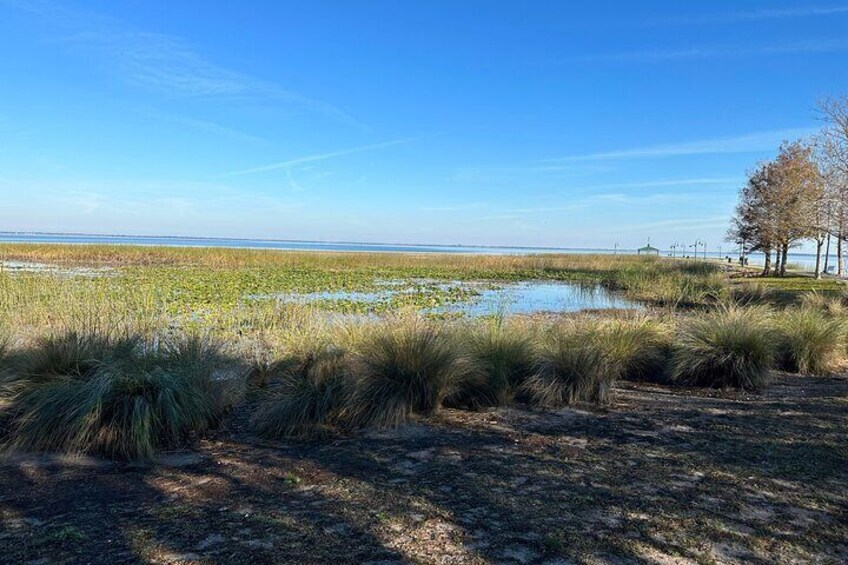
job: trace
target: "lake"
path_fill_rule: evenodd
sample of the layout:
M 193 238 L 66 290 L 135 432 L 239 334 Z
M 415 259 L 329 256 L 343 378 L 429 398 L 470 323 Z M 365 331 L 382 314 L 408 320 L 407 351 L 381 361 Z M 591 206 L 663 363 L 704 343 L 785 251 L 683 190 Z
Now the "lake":
M 608 310 L 643 309 L 641 304 L 621 297 L 598 285 L 586 285 L 570 283 L 526 281 L 511 283 L 493 283 L 482 281 L 457 281 L 437 283 L 428 281 L 383 281 L 381 289 L 368 292 L 344 291 L 302 293 L 285 293 L 251 297 L 255 299 L 272 299 L 284 303 L 311 304 L 355 303 L 365 307 L 386 303 L 399 294 L 418 292 L 421 284 L 435 284 L 446 290 L 461 290 L 467 298 L 443 305 L 420 309 L 421 314 L 454 314 L 475 317 L 494 315 L 505 315 L 547 313 L 569 313 L 587 310 Z
M 40 243 L 126 245 L 271 249 L 299 251 L 373 252 L 416 253 L 513 254 L 523 255 L 532 254 L 635 254 L 635 249 L 547 247 L 474 246 L 458 245 L 433 245 L 285 240 L 146 236 L 115 235 L 59 234 L 0 232 L 0 243 Z M 808 253 L 789 253 L 789 266 L 796 266 L 806 270 L 813 270 L 816 255 Z M 722 246 L 722 251 L 709 251 L 706 257 L 718 261 L 728 255 L 735 261 L 739 257 L 730 245 Z M 763 265 L 763 254 L 754 253 L 749 256 L 751 265 Z M 831 251 L 830 265 L 836 265 L 835 250 Z M 663 257 L 671 254 L 667 251 L 662 251 Z M 698 258 L 703 258 L 703 252 L 698 252 Z

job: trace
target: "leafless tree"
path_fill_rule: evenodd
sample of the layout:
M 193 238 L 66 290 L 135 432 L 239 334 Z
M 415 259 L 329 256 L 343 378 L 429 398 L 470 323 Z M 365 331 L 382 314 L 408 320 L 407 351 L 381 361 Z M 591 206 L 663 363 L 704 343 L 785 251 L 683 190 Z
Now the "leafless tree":
M 749 175 L 748 181 L 741 191 L 740 199 L 728 238 L 743 245 L 750 251 L 760 250 L 766 255 L 763 276 L 770 275 L 772 250 L 776 251 L 774 276 L 784 276 L 786 271 L 788 250 L 800 240 L 812 237 L 824 239 L 820 209 L 822 205 L 823 186 L 818 168 L 812 157 L 812 148 L 800 142 L 783 143 L 775 160 L 762 164 Z
M 825 126 L 816 138 L 820 167 L 823 173 L 830 215 L 830 232 L 836 240 L 837 248 L 837 269 L 840 276 L 845 275 L 845 263 L 843 253 L 843 245 L 848 237 L 848 96 L 825 99 L 819 105 L 820 114 L 825 122 Z

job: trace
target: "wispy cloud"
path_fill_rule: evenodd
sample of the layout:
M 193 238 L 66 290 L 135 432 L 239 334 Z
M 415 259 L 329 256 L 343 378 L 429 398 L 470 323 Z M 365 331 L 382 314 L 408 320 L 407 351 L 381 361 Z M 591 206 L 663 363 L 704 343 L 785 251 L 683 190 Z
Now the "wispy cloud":
M 812 54 L 842 51 L 848 50 L 848 40 L 840 39 L 819 39 L 783 44 L 759 45 L 724 45 L 702 46 L 669 49 L 637 50 L 608 53 L 597 53 L 575 56 L 562 61 L 568 63 L 580 62 L 591 63 L 646 63 L 682 60 L 772 56 Z
M 731 12 L 723 12 L 711 14 L 692 14 L 647 20 L 643 25 L 659 26 L 664 25 L 696 25 L 720 23 L 733 23 L 766 20 L 803 18 L 808 17 L 836 16 L 848 13 L 848 5 L 823 5 L 817 6 L 809 5 L 786 8 L 770 8 L 754 10 L 743 10 Z
M 325 115 L 333 119 L 366 130 L 363 124 L 336 106 L 289 90 L 273 82 L 219 65 L 209 60 L 193 47 L 179 37 L 134 29 L 117 20 L 93 12 L 71 9 L 53 2 L 36 0 L 27 2 L 12 0 L 0 0 L 4 4 L 29 12 L 55 28 L 59 41 L 74 44 L 89 50 L 106 63 L 119 78 L 127 83 L 172 97 L 193 98 L 211 98 L 236 102 L 252 102 L 273 103 Z
M 656 145 L 613 151 L 571 155 L 543 160 L 544 163 L 565 163 L 570 162 L 662 158 L 692 155 L 750 153 L 774 150 L 783 140 L 792 140 L 809 136 L 818 130 L 814 128 L 794 128 L 788 129 L 758 132 L 738 136 L 686 142 L 681 143 Z
M 323 161 L 347 155 L 360 153 L 409 143 L 421 138 L 417 137 L 412 137 L 350 148 L 329 152 L 305 156 L 269 164 L 222 174 L 220 178 L 232 177 L 252 174 L 277 170 L 287 170 L 297 166 L 315 162 Z
M 613 227 L 609 232 L 618 234 L 627 233 L 642 233 L 660 229 L 664 231 L 673 232 L 677 230 L 681 230 L 690 231 L 694 229 L 708 229 L 723 228 L 728 225 L 729 216 L 711 216 L 709 217 L 667 220 L 643 223 L 629 224 L 624 224 Z

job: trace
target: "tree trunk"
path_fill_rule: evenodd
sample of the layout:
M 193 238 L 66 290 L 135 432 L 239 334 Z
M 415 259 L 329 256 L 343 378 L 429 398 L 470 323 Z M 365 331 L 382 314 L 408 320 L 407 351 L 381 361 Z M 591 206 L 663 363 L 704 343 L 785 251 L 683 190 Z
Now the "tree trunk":
M 782 247 L 782 252 L 780 274 L 781 277 L 784 277 L 786 273 L 787 263 L 787 257 L 789 245 L 788 243 L 784 243 Z
M 764 268 L 760 276 L 766 277 L 770 274 L 771 262 L 771 249 L 764 249 L 763 251 L 765 259 L 764 260 Z
M 773 272 L 773 276 L 777 277 L 780 276 L 781 262 L 781 245 L 778 245 L 775 251 L 775 264 Z
M 842 245 L 843 237 L 840 232 L 837 236 L 837 274 L 839 277 L 843 277 L 843 264 Z
M 816 260 L 814 274 L 815 279 L 821 279 L 821 269 L 822 251 L 824 244 L 824 238 L 823 234 L 819 234 L 816 238 Z
M 827 236 L 827 240 L 825 253 L 824 266 L 824 272 L 827 273 L 829 261 L 830 248 L 831 244 L 831 234 L 828 230 Z

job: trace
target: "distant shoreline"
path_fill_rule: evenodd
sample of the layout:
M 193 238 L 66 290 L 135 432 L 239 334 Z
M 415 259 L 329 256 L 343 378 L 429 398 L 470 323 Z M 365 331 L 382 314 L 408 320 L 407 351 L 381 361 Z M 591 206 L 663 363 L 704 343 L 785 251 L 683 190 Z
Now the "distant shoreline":
M 208 248 L 251 249 L 262 249 L 286 251 L 406 253 L 439 254 L 491 254 L 496 255 L 563 254 L 636 254 L 636 248 L 599 248 L 479 245 L 395 243 L 321 240 L 296 240 L 191 236 L 138 235 L 122 234 L 96 234 L 65 232 L 30 232 L 0 231 L 0 243 L 63 244 L 78 245 L 125 245 Z M 806 268 L 812 268 L 816 255 L 809 253 L 790 253 L 789 262 L 800 263 Z M 729 247 L 720 254 L 716 251 L 707 251 L 707 259 L 722 259 L 728 255 L 735 262 L 736 252 Z M 754 253 L 749 255 L 754 266 L 762 263 L 762 255 Z M 671 250 L 660 249 L 660 256 L 670 256 Z M 693 255 L 679 252 L 674 255 L 679 258 Z M 697 259 L 703 257 L 703 252 L 699 252 Z M 831 261 L 835 263 L 835 257 L 831 256 Z
M 549 252 L 601 252 L 605 253 L 622 252 L 635 252 L 636 248 L 591 248 L 569 247 L 537 246 L 453 244 L 389 242 L 337 240 L 311 240 L 260 238 L 158 235 L 114 234 L 104 234 L 73 232 L 38 232 L 0 231 L 0 242 L 53 242 L 61 242 L 68 239 L 124 240 L 200 241 L 219 242 L 250 242 L 275 244 L 338 246 L 397 247 L 410 248 L 471 249 L 535 250 Z

